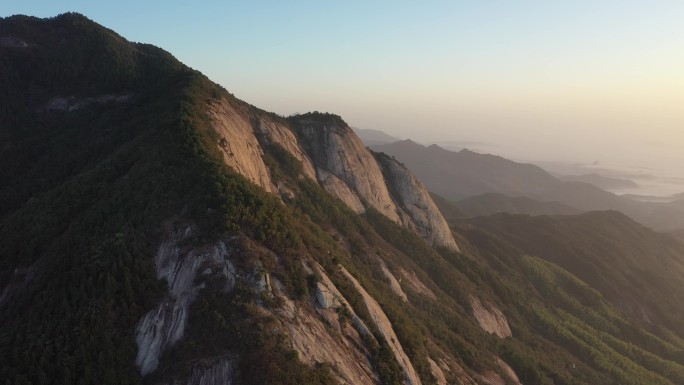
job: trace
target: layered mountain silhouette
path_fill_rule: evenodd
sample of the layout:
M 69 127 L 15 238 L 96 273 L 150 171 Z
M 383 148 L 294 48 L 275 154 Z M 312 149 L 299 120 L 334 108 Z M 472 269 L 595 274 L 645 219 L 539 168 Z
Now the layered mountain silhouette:
M 375 151 L 386 153 L 401 161 L 423 181 L 429 190 L 453 202 L 468 200 L 455 204 L 471 215 L 487 215 L 497 212 L 524 213 L 533 215 L 545 213 L 552 214 L 572 213 L 572 208 L 583 212 L 595 210 L 616 210 L 622 212 L 641 223 L 658 230 L 670 230 L 684 228 L 684 211 L 675 205 L 658 202 L 637 201 L 608 192 L 592 184 L 579 181 L 562 181 L 535 165 L 515 162 L 495 155 L 481 154 L 468 150 L 456 152 L 444 149 L 436 145 L 424 146 L 410 140 L 406 140 L 389 144 L 370 146 Z
M 674 237 L 657 233 L 614 211 L 563 216 L 497 215 L 466 220 L 446 199 L 432 198 L 409 164 L 368 149 L 339 115 L 315 112 L 285 118 L 247 104 L 158 47 L 132 42 L 76 13 L 46 19 L 22 16 L 0 19 L 0 353 L 0 376 L 7 384 L 559 384 L 680 384 L 684 382 L 684 332 L 681 325 L 684 242 Z M 502 177 L 497 186 L 532 192 L 555 179 L 533 165 L 523 167 L 534 187 Z M 501 158 L 489 158 L 479 171 L 495 175 L 499 164 L 518 170 Z M 478 175 L 462 166 L 464 183 Z M 478 162 L 478 154 L 465 152 L 462 157 Z
M 591 174 L 575 175 L 559 175 L 558 178 L 564 181 L 569 181 L 582 182 L 594 185 L 605 190 L 615 190 L 631 188 L 637 188 L 639 184 L 629 179 L 608 177 L 595 173 L 589 173 Z
M 579 214 L 581 210 L 559 202 L 546 202 L 533 199 L 526 196 L 512 197 L 496 193 L 488 193 L 464 199 L 456 202 L 451 202 L 451 204 L 457 206 L 460 211 L 464 213 L 469 217 L 474 217 L 490 215 L 499 213 L 538 215 L 548 215 L 559 214 L 564 215 Z
M 425 146 L 410 140 L 406 140 L 383 145 L 370 146 L 374 151 L 383 152 L 394 157 L 405 164 L 418 175 L 430 190 L 450 200 L 457 200 L 486 193 L 498 193 L 510 196 L 535 195 L 546 189 L 559 183 L 557 179 L 539 167 L 529 164 L 517 163 L 495 155 L 484 155 L 466 149 L 456 152 L 444 149 L 436 145 Z
M 356 134 L 367 146 L 384 144 L 396 142 L 401 140 L 395 137 L 378 130 L 359 128 L 352 128 Z

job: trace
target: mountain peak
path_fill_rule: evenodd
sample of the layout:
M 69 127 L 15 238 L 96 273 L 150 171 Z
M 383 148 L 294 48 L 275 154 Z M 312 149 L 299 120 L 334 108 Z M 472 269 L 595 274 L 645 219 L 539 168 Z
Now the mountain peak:
M 340 127 L 348 127 L 348 125 L 342 118 L 342 117 L 336 114 L 325 112 L 314 111 L 302 114 L 290 115 L 287 119 L 293 122 L 301 124 L 306 124 L 318 126 L 328 126 L 330 125 Z

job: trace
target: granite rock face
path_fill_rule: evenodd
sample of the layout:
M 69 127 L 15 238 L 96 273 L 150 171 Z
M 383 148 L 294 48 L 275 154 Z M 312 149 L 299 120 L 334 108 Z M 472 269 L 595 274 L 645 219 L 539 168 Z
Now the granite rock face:
M 197 283 L 199 275 L 218 274 L 225 278 L 225 291 L 231 290 L 235 284 L 236 278 L 236 271 L 229 259 L 229 252 L 224 241 L 219 241 L 212 245 L 201 249 L 188 248 L 181 248 L 178 243 L 191 234 L 192 228 L 188 227 L 170 233 L 166 240 L 159 246 L 155 259 L 157 278 L 166 280 L 169 290 L 167 295 L 156 308 L 149 311 L 139 320 L 136 329 L 135 337 L 138 348 L 136 364 L 143 375 L 153 372 L 158 366 L 160 357 L 165 350 L 181 340 L 184 335 L 190 308 L 200 290 L 204 287 L 204 283 Z
M 220 102 L 210 105 L 208 109 L 214 128 L 219 138 L 217 144 L 222 152 L 225 163 L 254 183 L 269 192 L 274 191 L 269 172 L 263 160 L 263 150 L 256 137 L 248 114 L 242 111 L 223 98 Z
M 303 144 L 309 155 L 318 168 L 339 178 L 366 208 L 372 207 L 393 221 L 400 223 L 399 211 L 389 192 L 380 167 L 371 153 L 349 127 L 340 120 L 329 123 L 313 118 L 300 118 L 295 124 L 297 136 Z M 324 184 L 328 192 L 346 202 L 347 191 L 335 188 L 335 184 Z
M 503 312 L 491 303 L 483 304 L 479 298 L 472 296 L 471 299 L 471 303 L 473 314 L 481 328 L 488 333 L 494 334 L 500 338 L 512 337 L 512 333 L 507 320 Z
M 414 231 L 433 245 L 458 250 L 458 247 L 452 235 L 448 224 L 433 201 L 424 185 L 414 174 L 398 161 L 383 154 L 375 154 L 379 164 L 381 165 L 386 184 L 392 193 L 400 208 L 402 225 Z
M 434 246 L 459 250 L 447 224 L 423 185 L 406 167 L 394 160 L 378 154 L 373 154 L 343 120 L 335 115 L 314 113 L 282 119 L 254 111 L 238 102 L 223 99 L 209 105 L 209 113 L 213 126 L 219 137 L 217 145 L 224 155 L 224 161 L 235 170 L 269 192 L 282 194 L 286 189 L 275 185 L 263 157 L 275 143 L 302 163 L 302 176 L 317 182 L 329 193 L 342 201 L 355 212 L 361 213 L 372 207 L 391 220 L 415 232 Z
M 412 363 L 406 354 L 395 332 L 391 323 L 384 312 L 381 307 L 373 297 L 369 295 L 360 283 L 343 267 L 340 268 L 343 274 L 351 281 L 355 288 L 361 296 L 368 311 L 376 327 L 380 333 L 387 342 L 396 360 L 402 368 L 405 376 L 405 383 L 408 385 L 420 385 L 421 381 Z

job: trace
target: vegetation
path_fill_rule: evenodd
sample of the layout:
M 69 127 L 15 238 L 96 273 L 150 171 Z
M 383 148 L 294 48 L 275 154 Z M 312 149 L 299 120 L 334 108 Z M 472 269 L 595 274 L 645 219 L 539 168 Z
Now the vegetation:
M 0 281 L 9 283 L 4 300 L 12 303 L 0 313 L 0 377 L 12 384 L 88 383 L 141 383 L 140 374 L 132 364 L 137 350 L 133 336 L 136 321 L 159 301 L 165 290 L 164 284 L 155 278 L 152 256 L 166 225 L 191 221 L 199 225 L 197 244 L 203 244 L 228 231 L 238 231 L 286 255 L 302 245 L 282 204 L 222 165 L 208 145 L 212 140 L 201 105 L 216 95 L 216 87 L 199 73 L 186 68 L 162 51 L 149 46 L 131 44 L 79 15 L 68 14 L 48 20 L 19 17 L 3 20 L 3 29 L 42 46 L 1 55 L 0 72 L 5 76 L 3 89 L 19 100 L 2 112 L 2 157 L 0 229 Z M 56 111 L 32 112 L 55 96 L 104 94 L 122 91 L 134 96 L 129 102 L 95 104 L 67 113 Z M 282 281 L 294 292 L 307 286 L 304 275 L 281 274 Z M 264 356 L 255 353 L 251 360 L 269 360 L 264 349 Z M 292 354 L 280 350 L 278 343 L 272 348 L 284 357 Z M 63 38 L 68 43 L 61 46 L 50 40 Z M 293 272 L 300 264 L 286 263 Z M 49 72 L 44 72 L 45 63 L 51 63 Z M 282 371 L 271 374 L 281 377 Z
M 352 306 L 338 311 L 344 323 L 352 310 L 373 330 L 362 344 L 382 384 L 398 384 L 404 381 L 404 372 L 374 324 L 360 294 L 338 268 L 343 265 L 381 306 L 424 384 L 436 384 L 427 358 L 460 365 L 469 376 L 495 368 L 497 356 L 512 366 L 524 384 L 684 384 L 684 342 L 682 288 L 684 244 L 653 232 L 616 213 L 597 213 L 572 217 L 497 216 L 466 221 L 452 209 L 452 225 L 462 253 L 433 249 L 416 235 L 371 209 L 359 216 L 302 174 L 302 164 L 278 143 L 262 143 L 272 178 L 288 191 L 281 200 L 250 183 L 223 164 L 216 136 L 205 113 L 207 104 L 225 97 L 252 117 L 272 119 L 296 131 L 300 124 L 347 126 L 337 115 L 310 113 L 284 119 L 247 105 L 157 48 L 129 42 L 79 15 L 68 14 L 46 20 L 22 17 L 3 19 L 0 30 L 33 44 L 25 50 L 0 48 L 0 140 L 0 278 L 4 291 L 0 297 L 0 377 L 8 384 L 128 384 L 151 383 L 187 377 L 199 360 L 229 359 L 235 364 L 237 382 L 249 384 L 334 384 L 334 367 L 302 364 L 270 310 L 281 305 L 238 285 L 231 293 L 221 292 L 222 282 L 208 281 L 192 307 L 184 340 L 165 352 L 157 372 L 143 379 L 135 367 L 134 324 L 166 294 L 165 283 L 156 279 L 152 257 L 164 233 L 174 225 L 193 223 L 199 229 L 188 243 L 199 248 L 220 239 L 239 239 L 233 262 L 242 270 L 262 269 L 275 277 L 296 305 L 312 311 L 317 275 L 307 272 L 301 261 L 319 263 Z M 500 309 L 509 321 L 514 336 L 503 340 L 482 331 L 472 315 L 473 297 Z M 123 102 L 92 103 L 69 112 L 44 108 L 55 97 L 89 98 L 106 94 L 131 96 Z M 405 302 L 389 287 L 383 265 L 396 276 L 409 299 Z M 405 273 L 414 276 L 434 297 L 414 289 Z M 458 371 L 445 372 L 449 382 L 458 382 Z

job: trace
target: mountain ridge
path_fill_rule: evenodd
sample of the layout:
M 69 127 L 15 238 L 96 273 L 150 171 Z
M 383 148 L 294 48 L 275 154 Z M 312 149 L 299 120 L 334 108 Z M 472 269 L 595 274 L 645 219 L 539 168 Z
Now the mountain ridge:
M 565 215 L 578 214 L 582 211 L 573 207 L 558 202 L 550 201 L 538 201 L 528 197 L 523 196 L 517 197 L 511 197 L 495 193 L 488 193 L 449 203 L 456 206 L 466 215 L 472 217 L 490 215 L 500 213 L 536 215 L 545 215 L 556 214 Z
M 367 146 L 389 143 L 395 142 L 401 140 L 384 132 L 379 130 L 359 128 L 357 127 L 352 127 L 354 131 L 357 135 L 364 143 Z
M 410 140 L 405 140 L 390 144 L 375 146 L 370 146 L 373 150 L 386 153 L 395 157 L 406 164 L 417 173 L 432 191 L 448 199 L 457 200 L 470 196 L 490 192 L 499 192 L 506 195 L 522 195 L 536 193 L 544 186 L 555 183 L 557 179 L 540 168 L 530 164 L 519 164 L 494 155 L 483 155 L 466 149 L 456 152 L 444 149 L 437 145 L 426 147 Z M 459 180 L 459 186 L 449 186 L 444 180 Z M 479 164 L 473 164 L 473 160 L 478 160 Z
M 679 296 L 668 298 L 667 289 L 681 287 L 677 274 L 684 250 L 681 242 L 654 245 L 658 235 L 624 217 L 535 218 L 523 216 L 451 221 L 446 228 L 459 249 L 443 247 L 429 238 L 438 222 L 423 184 L 391 157 L 367 151 L 339 116 L 313 113 L 286 119 L 251 106 L 157 48 L 127 43 L 81 15 L 68 15 L 46 20 L 22 18 L 0 20 L 0 40 L 8 33 L 26 43 L 0 47 L 0 90 L 18 95 L 13 104 L 0 106 L 0 135 L 10 139 L 0 150 L 0 158 L 23 167 L 1 169 L 0 197 L 5 204 L 0 219 L 0 376 L 12 384 L 82 383 L 87 384 L 375 384 L 540 384 L 577 385 L 607 383 L 672 385 L 684 382 L 684 335 L 675 319 L 681 311 Z M 647 315 L 675 305 L 671 317 L 652 317 L 652 326 L 610 294 L 621 287 L 628 276 L 634 304 L 651 302 Z M 597 264 L 610 284 L 600 287 L 584 269 L 572 270 L 572 251 L 586 264 Z M 69 99 L 64 108 L 35 110 L 56 97 Z M 635 274 L 642 269 L 663 275 L 659 284 Z M 385 186 L 385 196 L 367 195 L 368 186 Z M 45 41 L 65 39 L 65 44 L 39 46 L 43 33 Z M 344 152 L 319 151 L 330 143 Z M 93 98 L 130 93 L 126 99 Z M 356 210 L 339 197 L 360 202 Z M 612 253 L 603 261 L 603 251 L 616 243 Z M 368 164 L 374 175 L 358 175 Z M 629 262 L 612 270 L 605 263 Z
M 626 198 L 601 189 L 595 185 L 579 181 L 562 181 L 539 167 L 531 164 L 518 163 L 495 155 L 481 154 L 467 150 L 456 152 L 444 149 L 435 145 L 426 147 L 409 140 L 371 147 L 376 151 L 385 152 L 407 165 L 425 184 L 430 190 L 451 201 L 459 201 L 467 198 L 489 193 L 498 193 L 511 197 L 524 196 L 542 202 L 556 202 L 585 212 L 595 210 L 618 210 L 655 229 L 665 231 L 684 228 L 684 211 L 674 205 L 658 202 L 641 202 Z

